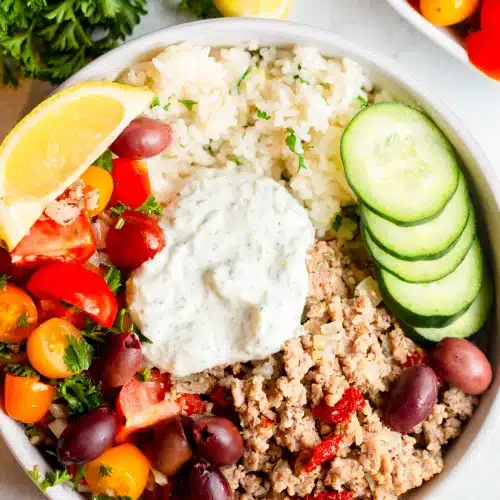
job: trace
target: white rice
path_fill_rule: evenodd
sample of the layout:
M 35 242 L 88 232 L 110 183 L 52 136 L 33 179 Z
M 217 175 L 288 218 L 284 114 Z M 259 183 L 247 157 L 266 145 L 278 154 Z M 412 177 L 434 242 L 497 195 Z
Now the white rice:
M 363 99 L 373 101 L 372 88 L 360 65 L 349 59 L 326 59 L 313 47 L 296 47 L 291 49 L 259 48 L 255 43 L 245 48 L 212 48 L 183 43 L 168 48 L 150 61 L 134 65 L 121 77 L 124 83 L 150 86 L 157 94 L 160 104 L 147 111 L 146 115 L 170 123 L 173 129 L 173 142 L 165 153 L 148 161 L 148 167 L 155 196 L 161 201 L 169 201 L 177 190 L 180 181 L 198 167 L 226 167 L 257 172 L 280 181 L 289 180 L 290 191 L 307 207 L 319 237 L 330 231 L 332 222 L 343 206 L 355 203 L 355 198 L 346 181 L 340 156 L 340 139 L 347 124 L 359 110 Z M 303 154 L 306 167 L 298 171 L 298 157 L 286 143 L 287 128 L 296 134 L 296 153 Z M 257 109 L 271 116 L 268 120 L 257 117 Z M 191 110 L 184 104 L 182 100 L 195 101 Z

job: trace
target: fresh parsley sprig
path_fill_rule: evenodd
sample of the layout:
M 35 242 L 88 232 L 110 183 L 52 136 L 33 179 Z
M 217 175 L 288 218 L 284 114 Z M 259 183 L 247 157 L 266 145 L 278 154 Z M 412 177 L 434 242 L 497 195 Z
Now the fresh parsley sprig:
M 307 166 L 304 160 L 304 154 L 297 151 L 297 142 L 298 140 L 294 130 L 288 127 L 286 130 L 287 133 L 286 138 L 286 143 L 289 149 L 297 156 L 298 160 L 298 165 L 297 174 L 302 169 L 307 169 Z
M 73 373 L 81 372 L 86 370 L 90 367 L 94 354 L 94 348 L 82 338 L 78 339 L 72 336 L 68 336 L 68 345 L 65 352 L 64 361 L 69 371 Z
M 46 474 L 44 478 L 42 479 L 41 475 L 37 469 L 31 471 L 27 471 L 32 480 L 34 481 L 43 493 L 46 493 L 47 489 L 73 480 L 72 475 L 65 469 L 57 469 L 52 472 Z
M 58 397 L 63 399 L 67 403 L 69 407 L 71 417 L 76 417 L 101 406 L 103 399 L 99 383 L 92 381 L 84 374 L 78 374 L 57 383 Z
M 15 376 L 20 377 L 35 378 L 39 379 L 39 374 L 35 370 L 30 367 L 26 365 L 16 364 L 9 364 L 4 366 L 4 371 L 10 373 Z

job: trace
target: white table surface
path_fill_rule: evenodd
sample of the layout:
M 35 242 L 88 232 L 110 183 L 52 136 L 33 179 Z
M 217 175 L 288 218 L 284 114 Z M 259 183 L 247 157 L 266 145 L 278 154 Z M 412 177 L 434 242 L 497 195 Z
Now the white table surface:
M 418 32 L 395 13 L 384 0 L 295 0 L 290 19 L 330 30 L 352 41 L 384 54 L 396 60 L 435 92 L 458 116 L 466 124 L 494 165 L 498 165 L 500 173 L 500 84 L 486 78 L 449 55 Z M 488 499 L 498 498 L 500 487 L 500 466 L 498 458 L 499 436 L 485 450 L 478 462 L 472 465 L 466 477 L 457 477 L 448 498 L 453 500 Z M 42 496 L 21 469 L 4 444 L 0 440 L 0 500 L 44 500 Z M 22 115 L 47 94 L 49 89 L 47 85 L 25 82 L 19 90 L 0 90 L 0 105 L 3 112 L 0 126 L 1 139 Z M 149 14 L 135 31 L 134 36 L 188 20 L 186 16 L 178 15 L 171 6 L 176 0 L 150 0 Z

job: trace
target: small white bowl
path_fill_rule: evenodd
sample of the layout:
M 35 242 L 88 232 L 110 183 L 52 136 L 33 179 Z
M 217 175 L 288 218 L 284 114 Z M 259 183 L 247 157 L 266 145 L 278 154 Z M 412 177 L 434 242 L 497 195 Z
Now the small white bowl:
M 487 159 L 462 123 L 425 87 L 418 82 L 415 78 L 392 61 L 357 46 L 327 31 L 288 22 L 256 19 L 222 19 L 186 24 L 158 31 L 129 42 L 94 61 L 67 81 L 62 87 L 89 80 L 113 80 L 132 63 L 144 59 L 168 45 L 188 40 L 194 43 L 209 45 L 236 45 L 256 39 L 260 45 L 314 45 L 326 56 L 353 58 L 363 65 L 367 73 L 376 85 L 386 87 L 398 99 L 416 103 L 430 115 L 449 138 L 462 158 L 475 199 L 478 221 L 482 221 L 485 247 L 490 255 L 491 269 L 498 287 L 500 272 L 500 183 Z M 449 499 L 450 488 L 457 477 L 469 478 L 468 466 L 477 460 L 485 444 L 500 440 L 500 375 L 500 338 L 498 331 L 500 312 L 500 294 L 497 293 L 496 317 L 491 327 L 489 355 L 496 376 L 488 392 L 482 397 L 480 405 L 463 433 L 446 455 L 445 470 L 435 479 L 413 493 L 410 498 L 431 498 L 435 500 Z M 30 445 L 21 427 L 0 411 L 0 432 L 17 459 L 25 469 L 30 470 L 37 464 L 41 467 L 41 472 L 48 470 L 48 466 L 36 448 Z M 82 500 L 80 496 L 65 485 L 50 489 L 47 494 L 51 500 Z

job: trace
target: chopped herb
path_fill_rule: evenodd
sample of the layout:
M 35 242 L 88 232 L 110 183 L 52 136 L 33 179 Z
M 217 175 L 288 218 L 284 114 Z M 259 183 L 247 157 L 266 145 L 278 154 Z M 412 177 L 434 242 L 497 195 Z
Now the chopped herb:
M 213 0 L 182 0 L 179 6 L 179 11 L 194 14 L 197 18 L 204 19 L 222 17 L 222 15 L 219 11 L 215 6 Z
M 147 343 L 151 344 L 153 343 L 149 338 L 142 334 L 136 325 L 132 321 L 130 317 L 128 309 L 122 308 L 119 312 L 115 321 L 115 325 L 110 331 L 118 333 L 121 333 L 125 331 L 125 317 L 127 316 L 131 323 L 131 326 L 127 326 L 126 330 L 134 333 L 138 336 L 139 340 L 143 343 Z
M 54 450 L 48 449 L 44 449 L 43 452 L 44 453 L 50 456 L 56 457 L 57 459 L 57 454 Z
M 259 66 L 261 61 L 262 61 L 263 57 L 260 51 L 260 49 L 252 50 L 247 49 L 247 50 L 252 58 L 257 58 L 256 65 Z
M 160 105 L 160 100 L 158 96 L 155 96 L 155 97 L 152 101 L 149 106 L 151 110 L 152 109 Z
M 5 290 L 10 276 L 6 274 L 0 274 L 0 288 L 1 290 Z
M 112 154 L 110 150 L 106 150 L 101 156 L 94 161 L 93 165 L 103 168 L 108 172 L 112 172 Z
M 198 102 L 194 100 L 186 99 L 184 100 L 179 100 L 179 102 L 183 104 L 189 111 L 192 111 L 193 108 Z
M 57 383 L 58 396 L 66 401 L 69 407 L 71 417 L 76 417 L 101 406 L 103 401 L 102 392 L 101 394 L 99 383 L 92 381 L 84 374 L 78 374 Z
M 141 382 L 145 382 L 150 379 L 151 374 L 151 370 L 150 368 L 146 368 L 143 372 L 137 372 L 136 374 L 136 378 Z
M 306 169 L 307 167 L 304 160 L 304 155 L 298 152 L 296 148 L 297 144 L 297 138 L 293 129 L 287 127 L 286 131 L 287 131 L 286 143 L 290 150 L 297 156 L 298 160 L 298 166 L 297 173 L 302 169 Z
M 214 154 L 214 150 L 212 144 L 214 142 L 213 139 L 210 139 L 208 145 L 204 146 L 204 149 L 209 152 L 209 153 L 213 155 Z
M 237 156 L 236 155 L 232 155 L 229 159 L 230 161 L 235 163 L 237 166 L 241 166 L 243 165 L 243 161 Z
M 82 335 L 88 339 L 100 343 L 104 343 L 104 337 L 108 334 L 108 329 L 103 329 L 102 325 L 99 325 L 93 321 L 87 316 L 85 319 L 86 322 L 85 329 L 81 331 Z
M 119 229 L 123 228 L 124 224 L 125 224 L 125 220 L 121 217 L 119 217 L 116 222 L 114 227 L 119 230 Z
M 103 464 L 101 464 L 98 469 L 98 473 L 101 478 L 108 477 L 110 477 L 112 474 L 112 469 L 110 466 Z
M 251 71 L 251 67 L 248 67 L 238 81 L 237 86 L 238 91 L 239 91 L 242 84 L 246 78 L 247 78 Z
M 46 474 L 45 478 L 41 481 L 41 476 L 37 469 L 32 470 L 34 471 L 28 471 L 28 473 L 31 478 L 38 486 L 43 493 L 46 493 L 47 489 L 58 485 L 63 484 L 69 481 L 73 481 L 73 478 L 66 469 L 57 469 L 52 472 Z
M 332 222 L 332 229 L 336 232 L 338 232 L 341 226 L 342 222 L 342 216 L 338 214 L 334 217 L 334 218 Z
M 4 371 L 12 374 L 15 376 L 20 377 L 35 378 L 39 379 L 39 374 L 35 370 L 30 367 L 26 365 L 16 364 L 9 364 L 4 366 Z
M 68 345 L 65 352 L 64 361 L 69 371 L 75 373 L 87 370 L 90 366 L 94 353 L 94 349 L 83 338 L 79 340 L 72 336 L 68 336 Z
M 125 211 L 127 211 L 131 210 L 131 208 L 124 204 L 120 202 L 119 203 L 119 204 L 114 207 L 113 206 L 110 210 L 111 214 L 118 217 L 122 215 Z
M 0 359 L 11 359 L 12 355 L 12 353 L 10 349 L 10 344 L 5 342 L 0 342 Z
M 360 105 L 361 109 L 363 109 L 368 106 L 369 106 L 369 104 L 367 100 L 361 96 L 358 96 L 357 99 Z
M 356 219 L 359 217 L 359 206 L 356 204 L 350 204 L 352 205 L 347 205 L 343 207 L 342 208 L 342 215 L 345 217 Z
M 168 103 L 163 106 L 163 110 L 166 111 L 168 111 L 171 105 L 171 103 L 169 99 Z
M 295 81 L 296 80 L 298 80 L 303 84 L 310 85 L 310 82 L 302 77 L 298 74 L 294 76 Z
M 84 479 L 85 479 L 86 475 L 86 470 L 85 470 L 84 466 L 79 466 L 75 473 L 74 480 L 75 483 L 77 484 Z
M 27 313 L 25 312 L 21 314 L 21 315 L 18 319 L 17 323 L 17 327 L 22 328 L 29 326 Z
M 263 111 L 258 108 L 257 109 L 256 113 L 258 118 L 266 120 L 268 120 L 272 117 L 264 111 Z
M 29 476 L 37 486 L 39 485 L 40 481 L 40 474 L 37 469 L 37 466 L 34 466 L 36 467 L 32 470 L 30 470 L 26 471 Z
M 113 266 L 109 266 L 104 278 L 109 287 L 114 294 L 118 292 L 123 285 L 123 279 L 122 274 L 120 270 Z
M 33 424 L 25 424 L 24 429 L 26 436 L 30 437 L 39 436 L 40 434 L 40 432 L 38 428 Z
M 160 216 L 163 214 L 163 207 L 158 203 L 153 195 L 149 195 L 147 199 L 136 211 L 149 215 L 153 215 Z
M 134 331 L 138 337 L 141 343 L 153 344 L 153 341 L 146 336 L 134 325 L 135 328 Z

